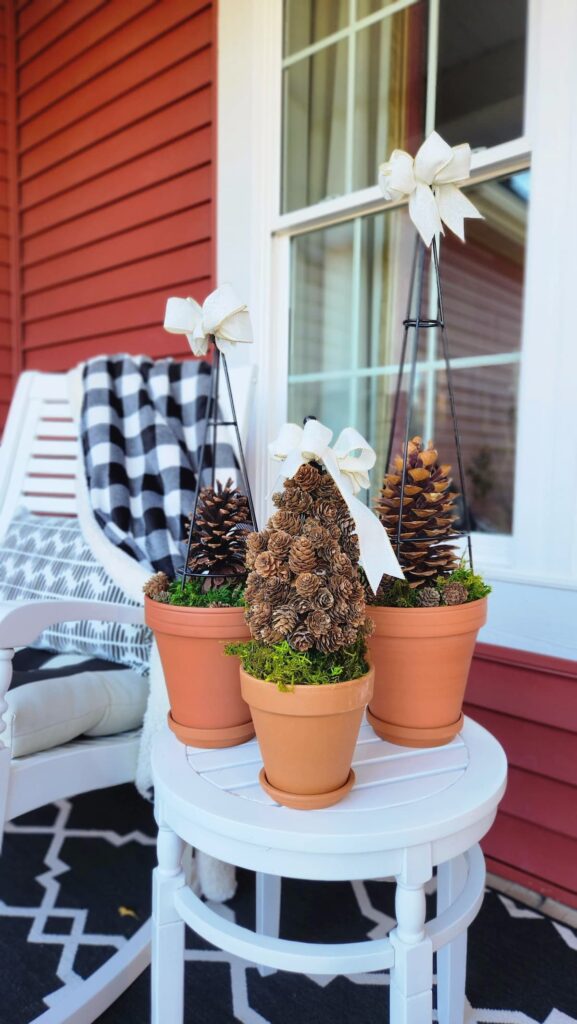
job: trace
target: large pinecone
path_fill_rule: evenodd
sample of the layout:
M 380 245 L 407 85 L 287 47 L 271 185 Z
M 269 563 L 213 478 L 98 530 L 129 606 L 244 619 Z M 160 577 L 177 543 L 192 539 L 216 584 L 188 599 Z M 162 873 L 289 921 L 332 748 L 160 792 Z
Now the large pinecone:
M 248 605 L 247 618 L 254 638 L 269 645 L 286 639 L 296 651 L 319 650 L 327 654 L 354 643 L 365 622 L 365 600 L 358 569 L 359 549 L 355 528 L 347 507 L 329 474 L 309 463 L 300 467 L 294 477 L 285 481 L 283 491 L 273 497 L 277 509 L 263 531 L 252 536 L 248 544 L 247 565 L 251 570 L 247 583 L 246 596 Z
M 234 485 L 231 478 L 223 485 L 218 481 L 215 488 L 207 486 L 200 491 L 194 526 L 194 530 L 188 563 L 188 568 L 197 573 L 210 573 L 218 581 L 245 573 L 246 538 L 252 528 L 248 500 Z
M 408 445 L 402 512 L 400 499 L 403 468 L 403 457 L 399 455 L 395 457 L 391 471 L 385 475 L 384 484 L 376 503 L 376 510 L 393 544 L 396 548 L 398 521 L 401 513 L 401 530 L 400 563 L 410 587 L 420 587 L 440 576 L 447 576 L 457 567 L 458 559 L 455 546 L 447 542 L 456 536 L 453 525 L 456 519 L 454 504 L 458 495 L 450 490 L 450 465 L 438 464 L 438 453 L 431 442 L 424 448 L 421 437 L 414 437 Z

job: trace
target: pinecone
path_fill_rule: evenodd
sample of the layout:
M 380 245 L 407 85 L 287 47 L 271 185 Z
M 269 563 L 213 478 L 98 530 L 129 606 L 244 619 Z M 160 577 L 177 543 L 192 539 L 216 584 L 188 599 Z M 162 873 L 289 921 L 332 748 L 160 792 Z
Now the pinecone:
M 277 530 L 286 532 L 293 536 L 299 535 L 301 529 L 299 515 L 281 509 L 272 516 L 268 524 L 271 531 Z M 269 531 L 260 531 L 263 533 Z
M 296 628 L 298 620 L 298 614 L 294 608 L 290 605 L 282 605 L 274 609 L 272 616 L 272 623 L 274 630 L 280 633 L 280 639 L 283 639 Z
M 305 652 L 315 646 L 315 639 L 305 623 L 298 626 L 288 637 L 288 642 L 296 651 Z
M 299 596 L 310 600 L 318 592 L 321 585 L 321 580 L 319 576 L 312 572 L 305 572 L 299 574 L 294 581 L 294 585 L 296 592 Z
M 225 578 L 245 573 L 245 551 L 248 537 L 251 530 L 249 506 L 246 496 L 233 486 L 231 478 L 223 485 L 218 481 L 215 487 L 203 487 L 200 492 L 193 527 L 194 531 L 188 561 L 188 568 L 197 573 L 209 573 L 213 576 Z M 250 541 L 256 545 L 260 542 Z
M 305 536 L 299 536 L 293 541 L 290 552 L 288 562 L 290 569 L 297 574 L 315 571 L 317 563 L 317 558 L 314 547 L 309 538 Z
M 365 599 L 358 568 L 358 542 L 347 507 L 329 475 L 315 465 L 302 465 L 293 478 L 286 481 L 282 490 L 274 499 L 277 509 L 260 535 L 264 540 L 250 540 L 248 547 L 248 564 L 251 569 L 246 590 L 248 608 L 247 617 L 253 637 L 267 645 L 285 639 L 296 651 L 316 650 L 330 654 L 354 643 L 363 632 L 365 620 Z
M 465 586 L 458 581 L 454 581 L 445 585 L 442 590 L 442 597 L 444 605 L 458 605 L 466 603 L 468 598 L 468 592 Z
M 264 551 L 257 555 L 254 565 L 254 571 L 263 578 L 279 577 L 280 562 L 268 551 Z
M 395 547 L 399 518 L 401 513 L 401 531 L 400 564 L 411 587 L 420 587 L 438 576 L 449 576 L 458 563 L 455 546 L 446 542 L 456 536 L 453 525 L 456 519 L 454 504 L 458 495 L 450 491 L 450 465 L 438 464 L 438 454 L 431 441 L 425 448 L 420 437 L 413 437 L 408 446 L 402 511 L 400 498 L 403 467 L 403 459 L 401 455 L 395 457 L 391 471 L 386 474 L 383 487 L 376 503 L 376 511 Z
M 440 594 L 438 590 L 432 587 L 425 587 L 418 589 L 417 600 L 417 604 L 422 607 L 434 607 L 440 605 Z
M 169 596 L 167 594 L 170 583 L 168 576 L 163 572 L 157 572 L 149 578 L 143 587 L 144 594 L 153 600 L 160 601 L 166 603 L 164 598 Z
M 331 628 L 331 618 L 327 612 L 320 610 L 313 610 L 307 617 L 306 624 L 312 635 L 318 639 L 327 633 Z
M 318 469 L 309 463 L 305 463 L 298 469 L 293 478 L 294 483 L 303 490 L 308 491 L 313 491 L 318 488 L 321 480 L 321 474 Z

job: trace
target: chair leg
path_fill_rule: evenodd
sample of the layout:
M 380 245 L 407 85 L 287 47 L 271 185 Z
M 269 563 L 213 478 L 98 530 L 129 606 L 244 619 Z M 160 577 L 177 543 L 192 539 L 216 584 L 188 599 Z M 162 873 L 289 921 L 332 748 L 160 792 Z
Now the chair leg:
M 465 1008 L 465 994 L 467 947 L 467 932 L 465 931 L 437 952 L 437 999 L 439 1024 L 463 1024 Z M 461 855 L 452 860 L 439 865 L 437 876 L 437 915 L 446 910 L 462 892 L 467 880 L 467 866 L 465 857 Z
M 0 649 L 0 851 L 2 846 L 3 833 L 6 816 L 6 807 L 10 772 L 11 752 L 10 747 L 4 743 L 3 734 L 7 727 L 3 717 L 8 707 L 6 697 L 12 678 L 13 669 L 12 662 L 14 655 L 14 649 Z
M 281 891 L 282 878 L 266 873 L 256 872 L 256 933 L 278 938 L 280 929 Z M 275 969 L 260 965 L 258 969 L 262 978 L 275 973 Z
M 174 895 L 177 889 L 185 885 L 185 877 L 181 865 L 185 843 L 169 828 L 161 822 L 157 841 L 158 865 L 153 874 L 152 954 L 151 989 L 151 1024 L 182 1024 L 184 1007 L 184 923 L 174 907 Z

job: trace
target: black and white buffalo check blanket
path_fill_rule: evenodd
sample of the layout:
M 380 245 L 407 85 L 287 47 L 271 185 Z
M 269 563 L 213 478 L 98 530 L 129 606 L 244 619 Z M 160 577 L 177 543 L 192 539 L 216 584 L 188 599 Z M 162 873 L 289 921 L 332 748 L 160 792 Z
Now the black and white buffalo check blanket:
M 210 389 L 210 363 L 203 361 L 178 362 L 171 359 L 153 360 L 145 356 L 114 355 L 90 360 L 84 365 L 81 431 L 87 484 L 94 516 L 108 540 L 142 564 L 147 570 L 162 571 L 173 577 L 183 565 L 186 522 L 192 508 Z M 209 444 L 205 453 L 202 483 L 208 483 L 215 456 L 219 480 L 235 474 L 236 460 L 231 446 L 218 440 L 216 454 Z

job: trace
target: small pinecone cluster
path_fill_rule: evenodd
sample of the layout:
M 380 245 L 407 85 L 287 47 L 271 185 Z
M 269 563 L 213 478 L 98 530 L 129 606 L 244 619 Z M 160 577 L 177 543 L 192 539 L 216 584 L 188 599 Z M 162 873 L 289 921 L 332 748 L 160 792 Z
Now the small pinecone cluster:
M 168 589 L 170 585 L 170 581 L 167 575 L 163 572 L 159 571 L 151 576 L 143 586 L 143 591 L 146 596 L 153 600 L 163 603 L 168 603 L 169 598 Z
M 254 638 L 268 645 L 287 640 L 293 649 L 302 652 L 314 649 L 328 654 L 355 643 L 361 629 L 366 629 L 364 589 L 358 576 L 359 547 L 354 525 L 346 505 L 327 472 L 309 463 L 301 466 L 293 477 L 285 481 L 283 491 L 272 496 L 277 509 L 262 531 L 250 534 L 247 540 L 247 566 L 250 570 L 245 594 L 248 607 L 247 620 Z
M 421 607 L 433 607 L 441 605 L 457 605 L 466 603 L 468 600 L 468 592 L 465 586 L 456 580 L 443 586 L 441 590 L 429 586 L 425 586 L 419 589 L 417 593 L 417 604 Z
M 385 475 L 384 484 L 376 503 L 376 510 L 395 548 L 397 537 L 398 521 L 401 514 L 401 544 L 399 561 L 409 585 L 414 588 L 424 587 L 438 576 L 447 576 L 459 565 L 455 546 L 447 542 L 456 536 L 453 525 L 457 518 L 454 505 L 458 495 L 451 491 L 450 465 L 438 464 L 438 453 L 430 441 L 425 448 L 420 437 L 416 436 L 408 443 L 402 511 L 401 507 L 401 490 L 404 461 L 402 455 L 395 456 L 391 471 Z
M 245 573 L 246 538 L 252 527 L 247 497 L 234 487 L 231 478 L 223 485 L 218 481 L 215 488 L 207 486 L 200 491 L 195 518 L 194 529 L 188 562 L 188 568 L 198 574 L 210 572 L 215 584 L 225 579 Z

